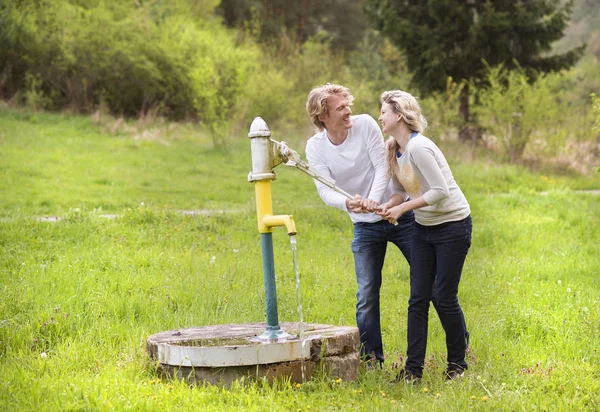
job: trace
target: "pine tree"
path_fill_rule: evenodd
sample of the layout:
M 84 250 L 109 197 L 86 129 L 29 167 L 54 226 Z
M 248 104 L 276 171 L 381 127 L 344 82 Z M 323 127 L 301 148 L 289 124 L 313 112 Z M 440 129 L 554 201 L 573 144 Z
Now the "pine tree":
M 469 105 L 469 93 L 468 84 L 472 80 L 477 82 L 483 78 L 487 61 L 490 66 L 502 64 L 509 69 L 518 65 L 534 77 L 536 73 L 556 71 L 573 66 L 582 54 L 585 45 L 559 55 L 547 55 L 551 48 L 551 44 L 562 37 L 572 11 L 572 0 L 565 4 L 559 0 L 367 0 L 365 8 L 367 13 L 374 21 L 378 29 L 406 54 L 408 68 L 414 74 L 413 82 L 426 95 L 434 91 L 444 91 L 448 76 L 458 81 L 466 80 L 461 97 L 460 114 L 466 125 L 471 119 Z

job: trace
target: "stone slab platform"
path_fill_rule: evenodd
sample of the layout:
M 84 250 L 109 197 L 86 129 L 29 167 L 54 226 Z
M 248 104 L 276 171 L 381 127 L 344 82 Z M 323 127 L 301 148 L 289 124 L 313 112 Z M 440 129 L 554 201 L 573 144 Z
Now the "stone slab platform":
M 304 341 L 299 340 L 300 323 L 280 323 L 281 329 L 290 334 L 290 338 L 273 341 L 258 341 L 252 340 L 266 329 L 266 323 L 234 324 L 218 325 L 181 329 L 163 332 L 151 336 L 148 340 L 148 350 L 151 357 L 158 361 L 161 372 L 165 375 L 193 381 L 228 385 L 235 380 L 242 378 L 267 378 L 270 382 L 277 378 L 289 377 L 292 382 L 302 382 L 302 368 L 307 381 L 317 372 L 345 380 L 354 380 L 358 377 L 359 359 L 359 335 L 356 327 L 335 326 L 319 324 L 304 324 Z

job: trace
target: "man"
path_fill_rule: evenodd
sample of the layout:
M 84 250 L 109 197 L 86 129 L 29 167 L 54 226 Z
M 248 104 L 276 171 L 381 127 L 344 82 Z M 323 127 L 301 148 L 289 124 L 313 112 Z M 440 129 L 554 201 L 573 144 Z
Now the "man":
M 354 226 L 354 238 L 352 244 L 358 288 L 357 293 L 356 318 L 361 340 L 361 354 L 364 360 L 383 363 L 384 358 L 380 322 L 380 289 L 382 281 L 382 270 L 388 241 L 394 243 L 401 251 L 408 262 L 410 262 L 410 249 L 414 218 L 412 212 L 401 217 L 395 226 L 371 211 L 391 197 L 392 192 L 386 171 L 384 141 L 380 130 L 375 120 L 367 114 L 352 116 L 351 108 L 353 97 L 348 89 L 339 85 L 327 84 L 310 91 L 306 108 L 318 132 L 307 142 L 306 153 L 309 164 L 316 172 L 335 181 L 337 186 L 349 193 L 357 194 L 353 200 L 349 199 L 323 184 L 315 181 L 320 196 L 325 203 L 349 213 Z

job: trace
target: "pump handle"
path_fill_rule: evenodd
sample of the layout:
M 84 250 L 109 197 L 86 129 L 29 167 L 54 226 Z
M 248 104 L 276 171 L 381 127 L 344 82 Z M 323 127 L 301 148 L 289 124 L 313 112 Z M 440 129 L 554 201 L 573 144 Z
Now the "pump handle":
M 280 142 L 279 144 L 281 157 L 284 157 L 285 165 L 291 167 L 295 167 L 312 177 L 314 179 L 322 183 L 328 187 L 352 200 L 356 199 L 351 194 L 336 186 L 334 181 L 323 176 L 311 169 L 308 163 L 303 160 L 297 152 L 287 146 L 286 142 Z M 397 221 L 393 221 L 394 225 L 398 225 Z

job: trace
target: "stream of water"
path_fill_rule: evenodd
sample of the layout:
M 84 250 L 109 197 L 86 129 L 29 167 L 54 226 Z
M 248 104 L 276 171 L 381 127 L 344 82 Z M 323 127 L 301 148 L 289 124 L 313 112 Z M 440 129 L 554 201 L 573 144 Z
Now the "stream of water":
M 299 337 L 301 344 L 302 354 L 304 353 L 305 347 L 305 343 L 303 317 L 302 305 L 301 301 L 300 280 L 300 276 L 298 267 L 297 256 L 297 243 L 295 235 L 291 235 L 290 238 L 294 269 L 296 282 L 297 307 L 299 318 Z M 301 360 L 302 382 L 304 383 L 306 380 L 306 368 L 305 361 L 302 355 Z

